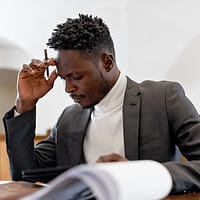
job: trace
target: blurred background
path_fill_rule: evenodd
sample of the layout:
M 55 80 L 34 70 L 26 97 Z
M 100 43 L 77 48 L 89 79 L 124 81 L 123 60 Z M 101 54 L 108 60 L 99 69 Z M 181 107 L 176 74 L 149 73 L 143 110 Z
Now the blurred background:
M 43 49 L 46 48 L 46 43 L 56 25 L 65 22 L 66 18 L 77 17 L 78 13 L 89 14 L 96 16 L 102 17 L 110 29 L 115 44 L 118 67 L 135 81 L 140 82 L 147 79 L 158 80 L 171 80 L 180 82 L 184 88 L 186 93 L 200 113 L 200 80 L 199 76 L 200 72 L 200 0 L 72 0 L 0 0 L 0 117 L 2 118 L 5 112 L 13 106 L 15 101 L 17 73 L 23 63 L 29 63 L 32 58 L 43 59 Z M 73 103 L 72 101 L 64 91 L 64 86 L 61 80 L 57 79 L 54 89 L 46 96 L 39 101 L 37 108 L 37 126 L 36 131 L 37 135 L 41 135 L 46 134 L 48 130 L 52 128 L 64 107 Z M 48 49 L 49 57 L 53 57 L 57 54 L 52 50 Z M 0 121 L 0 133 L 4 133 L 2 121 Z

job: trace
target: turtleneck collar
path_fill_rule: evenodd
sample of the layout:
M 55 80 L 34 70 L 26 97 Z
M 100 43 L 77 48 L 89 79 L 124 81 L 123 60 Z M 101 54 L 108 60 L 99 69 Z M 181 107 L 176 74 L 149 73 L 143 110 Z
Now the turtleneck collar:
M 104 98 L 96 105 L 95 104 L 94 110 L 95 114 L 99 114 L 109 112 L 117 107 L 118 107 L 123 104 L 123 101 L 126 87 L 127 81 L 127 79 L 125 75 L 121 72 L 115 84 L 114 85 Z

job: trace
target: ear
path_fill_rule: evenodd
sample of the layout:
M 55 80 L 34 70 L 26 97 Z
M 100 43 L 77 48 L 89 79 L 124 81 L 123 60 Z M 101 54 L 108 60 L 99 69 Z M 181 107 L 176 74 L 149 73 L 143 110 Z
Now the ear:
M 113 55 L 103 53 L 105 54 L 102 55 L 102 59 L 104 66 L 104 70 L 105 68 L 106 72 L 109 72 L 114 66 L 114 59 Z

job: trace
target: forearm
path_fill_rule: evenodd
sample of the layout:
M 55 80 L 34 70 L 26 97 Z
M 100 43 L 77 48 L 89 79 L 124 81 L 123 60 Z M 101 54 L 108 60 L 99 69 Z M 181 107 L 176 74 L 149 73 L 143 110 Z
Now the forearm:
M 178 146 L 180 150 L 183 155 L 188 161 L 183 163 L 173 162 L 168 162 L 164 164 L 170 172 L 172 176 L 173 180 L 173 188 L 172 192 L 174 193 L 200 191 L 200 120 L 198 112 L 190 101 L 185 95 L 183 88 L 178 84 L 172 84 L 167 88 L 166 97 L 166 105 L 168 116 L 169 123 L 172 130 L 174 143 Z
M 34 167 L 34 147 L 35 125 L 35 109 L 29 111 L 17 117 L 13 117 L 14 113 L 14 109 L 5 114 L 4 119 L 3 118 L 6 134 L 6 138 L 7 150 L 9 158 L 11 170 L 11 175 L 14 180 L 18 180 L 21 179 L 21 171 L 25 169 L 32 168 Z
M 163 163 L 165 166 L 169 171 L 172 177 L 173 181 L 173 187 L 171 193 L 175 193 L 173 194 L 180 193 L 188 193 L 198 191 L 200 191 L 200 161 L 196 161 L 198 160 L 194 161 L 189 161 L 184 163 L 170 162 Z

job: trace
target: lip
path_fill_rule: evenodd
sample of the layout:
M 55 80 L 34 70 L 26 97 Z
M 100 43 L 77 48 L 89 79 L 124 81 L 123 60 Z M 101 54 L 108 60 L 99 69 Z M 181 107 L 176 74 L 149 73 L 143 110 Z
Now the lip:
M 83 95 L 71 95 L 71 98 L 75 101 L 73 102 L 80 103 L 83 98 Z
M 80 101 L 80 98 L 73 98 L 74 102 L 79 103 L 80 103 L 81 99 Z

